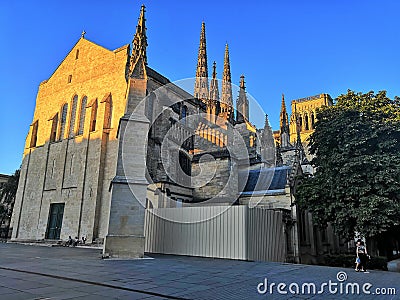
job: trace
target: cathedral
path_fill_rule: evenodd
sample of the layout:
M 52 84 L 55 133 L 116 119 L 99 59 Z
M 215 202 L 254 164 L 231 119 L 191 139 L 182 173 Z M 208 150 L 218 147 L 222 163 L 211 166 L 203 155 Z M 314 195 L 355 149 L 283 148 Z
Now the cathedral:
M 88 241 L 104 244 L 103 253 L 115 257 L 142 257 L 145 251 L 147 210 L 246 206 L 282 212 L 281 226 L 286 250 L 285 261 L 300 261 L 301 252 L 313 255 L 318 251 L 316 246 L 310 246 L 310 239 L 327 244 L 329 239 L 334 249 L 339 248 L 339 242 L 330 229 L 317 237 L 307 213 L 297 212 L 292 200 L 297 175 L 312 171 L 305 141 L 314 128 L 316 108 L 332 104 L 332 99 L 326 94 L 291 101 L 292 114 L 289 119 L 283 95 L 279 130 L 273 133 L 266 115 L 264 128 L 257 128 L 251 123 L 244 75 L 240 76 L 238 94 L 234 96 L 230 69 L 229 46 L 225 46 L 222 80 L 217 79 L 216 62 L 212 63 L 212 75 L 209 79 L 205 23 L 201 23 L 200 40 L 193 93 L 186 91 L 159 73 L 148 65 L 145 7 L 142 6 L 132 43 L 113 50 L 107 49 L 85 38 L 83 34 L 51 76 L 39 84 L 34 115 L 25 144 L 19 185 L 12 218 L 12 241 L 65 240 L 69 236 L 86 237 Z

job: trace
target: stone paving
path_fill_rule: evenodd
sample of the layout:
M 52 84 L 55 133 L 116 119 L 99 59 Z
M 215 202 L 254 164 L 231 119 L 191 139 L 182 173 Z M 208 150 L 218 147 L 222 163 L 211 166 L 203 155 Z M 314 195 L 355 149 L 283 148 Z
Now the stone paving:
M 353 269 L 348 269 L 266 262 L 253 262 L 165 255 L 151 255 L 151 258 L 136 260 L 100 260 L 100 250 L 92 249 L 32 246 L 0 243 L 0 299 L 400 299 L 400 274 L 373 270 L 369 273 L 356 273 Z M 370 296 L 361 292 L 357 295 L 344 292 L 346 283 L 354 283 L 360 286 L 370 283 Z M 269 288 L 272 282 L 273 293 L 258 294 L 257 286 L 266 279 Z M 376 288 L 396 288 L 396 295 L 375 295 Z M 332 283 L 331 289 L 338 287 L 338 293 L 329 293 L 329 286 L 324 286 L 324 294 L 316 294 L 323 283 L 329 284 L 329 279 Z M 316 293 L 308 293 L 308 283 L 314 283 L 317 288 Z M 280 282 L 287 283 L 286 287 L 280 286 L 287 294 L 279 294 L 277 288 Z M 299 285 L 300 293 L 296 295 L 290 292 L 289 286 L 292 282 L 292 291 Z M 339 271 L 343 277 L 341 282 L 337 278 Z M 340 283 L 342 283 L 344 293 L 340 293 Z M 264 285 L 260 285 L 260 290 L 264 290 Z M 301 292 L 303 282 L 305 291 Z

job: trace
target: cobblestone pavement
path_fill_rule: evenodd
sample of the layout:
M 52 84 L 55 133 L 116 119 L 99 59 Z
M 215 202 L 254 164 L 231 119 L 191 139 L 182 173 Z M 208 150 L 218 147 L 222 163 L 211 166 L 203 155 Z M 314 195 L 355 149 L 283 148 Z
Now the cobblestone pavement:
M 348 269 L 266 262 L 253 262 L 165 255 L 154 255 L 150 258 L 137 260 L 100 260 L 100 250 L 92 249 L 34 246 L 0 243 L 0 299 L 400 299 L 400 274 L 373 270 L 369 273 L 356 273 L 353 269 Z M 378 291 L 389 292 L 388 288 L 396 288 L 396 295 L 376 295 Z M 273 293 L 258 294 L 257 287 L 260 283 L 259 290 L 264 291 L 266 279 L 268 288 L 272 288 Z M 351 294 L 354 286 L 359 286 L 361 292 L 357 295 Z M 331 284 L 331 290 L 337 289 L 336 293 L 329 293 L 329 280 Z M 367 295 L 362 292 L 363 285 L 371 294 Z M 278 294 L 278 287 L 279 287 L 288 294 Z M 309 282 L 315 284 L 316 288 L 315 294 Z M 322 285 L 324 294 L 317 294 Z M 298 287 L 299 294 L 291 293 Z M 349 291 L 346 295 L 346 285 Z

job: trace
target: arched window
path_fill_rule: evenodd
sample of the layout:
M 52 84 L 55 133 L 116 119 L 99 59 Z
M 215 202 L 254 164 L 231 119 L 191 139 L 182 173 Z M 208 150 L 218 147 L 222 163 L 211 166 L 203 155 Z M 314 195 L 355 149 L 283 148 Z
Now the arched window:
M 65 128 L 67 116 L 68 108 L 68 104 L 66 103 L 62 106 L 61 115 L 61 122 L 60 127 L 59 140 L 62 140 L 64 138 Z
M 179 163 L 182 170 L 185 175 L 191 176 L 191 163 L 189 158 L 183 151 L 179 151 Z
M 52 122 L 52 124 L 50 138 L 50 142 L 55 142 L 56 140 L 57 131 L 58 123 L 58 113 L 53 117 Z
M 186 123 L 187 112 L 187 108 L 185 105 L 182 108 L 181 113 L 180 120 L 181 118 L 181 123 Z
M 309 130 L 309 123 L 308 116 L 309 115 L 305 114 L 304 119 L 305 126 L 305 130 Z
M 75 134 L 75 127 L 76 113 L 77 107 L 78 97 L 76 94 L 73 98 L 71 112 L 70 122 L 69 127 L 69 137 L 73 137 Z
M 84 96 L 81 101 L 80 111 L 79 116 L 79 122 L 78 135 L 82 135 L 84 131 L 85 116 L 86 112 L 87 98 L 88 97 Z
M 113 109 L 111 97 L 106 101 L 105 106 L 104 123 L 103 128 L 111 128 L 112 114 L 112 109 Z
M 91 115 L 90 126 L 90 130 L 91 132 L 96 130 L 96 126 L 97 114 L 98 103 L 97 99 L 93 102 Z
M 311 129 L 314 129 L 315 125 L 315 119 L 314 112 L 312 112 L 311 115 Z
M 30 147 L 36 147 L 37 142 L 38 128 L 38 120 L 34 122 L 32 126 L 32 132 L 30 144 Z
M 298 118 L 299 128 L 300 132 L 302 130 L 303 122 L 301 114 Z

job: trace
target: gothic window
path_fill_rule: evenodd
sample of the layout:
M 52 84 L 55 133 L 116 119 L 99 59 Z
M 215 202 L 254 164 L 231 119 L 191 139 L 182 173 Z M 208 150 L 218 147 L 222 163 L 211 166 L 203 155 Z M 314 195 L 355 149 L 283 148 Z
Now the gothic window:
M 182 151 L 179 151 L 179 163 L 182 170 L 185 175 L 191 176 L 191 165 L 190 160 L 186 154 Z
M 180 115 L 181 123 L 186 123 L 187 111 L 187 107 L 185 106 L 183 106 L 181 112 L 181 117 Z
M 57 131 L 58 123 L 58 113 L 53 117 L 52 122 L 52 124 L 50 138 L 50 142 L 55 142 L 56 140 Z
M 75 59 L 78 59 L 79 57 L 79 48 L 78 50 L 77 48 L 76 53 Z
M 202 86 L 203 89 L 205 87 L 205 83 L 203 81 L 201 86 Z
M 69 137 L 73 137 L 75 134 L 75 127 L 76 113 L 77 107 L 78 97 L 76 94 L 73 98 L 71 112 L 70 122 L 69 129 Z
M 38 119 L 32 126 L 32 134 L 31 136 L 30 147 L 36 147 L 37 142 L 38 128 Z
M 179 153 L 179 164 L 177 167 L 177 175 L 178 183 L 185 186 L 190 186 L 191 182 L 190 183 L 191 169 L 191 163 L 190 159 L 184 151 L 180 150 Z
M 85 116 L 86 112 L 87 98 L 88 97 L 84 96 L 81 101 L 80 111 L 79 116 L 79 122 L 78 135 L 82 135 L 84 130 Z
M 311 129 L 314 129 L 315 123 L 315 117 L 313 111 L 311 114 Z
M 305 130 L 309 130 L 309 123 L 308 116 L 309 115 L 305 114 L 304 119 L 305 126 Z
M 297 117 L 299 118 L 299 129 L 301 132 L 303 125 L 303 123 L 302 116 Z
M 69 75 L 68 78 L 68 83 L 71 83 L 72 81 L 72 75 Z
M 59 140 L 62 140 L 64 138 L 65 128 L 67 116 L 68 108 L 68 104 L 66 103 L 62 106 L 61 115 L 61 116 Z
M 96 130 L 96 126 L 97 112 L 98 104 L 97 99 L 96 99 L 92 106 L 91 116 L 90 123 L 90 130 L 91 132 Z
M 111 98 L 107 100 L 105 104 L 104 124 L 103 127 L 106 128 L 111 128 L 112 112 L 112 102 Z

